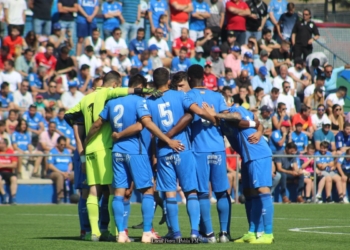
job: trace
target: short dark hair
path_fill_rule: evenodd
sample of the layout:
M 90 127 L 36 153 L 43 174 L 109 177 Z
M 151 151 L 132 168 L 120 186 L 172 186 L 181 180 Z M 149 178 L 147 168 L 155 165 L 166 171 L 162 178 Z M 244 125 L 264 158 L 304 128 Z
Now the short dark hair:
M 66 109 L 64 108 L 60 108 L 58 111 L 58 113 L 62 112 L 66 112 Z
M 70 51 L 68 47 L 67 46 L 63 46 L 60 50 L 60 53 L 63 54 L 69 54 L 69 50 Z
M 76 71 L 72 69 L 72 70 L 67 73 L 67 74 L 70 79 L 73 79 L 78 76 L 77 75 Z
M 294 9 L 295 6 L 294 3 L 288 3 L 287 6 L 287 10 L 291 10 Z
M 80 71 L 84 71 L 85 70 L 90 69 L 90 66 L 88 64 L 84 64 L 80 67 Z
M 9 59 L 4 62 L 6 62 L 12 67 L 14 67 L 14 61 L 11 59 Z
M 226 90 L 230 90 L 232 93 L 232 88 L 229 86 L 225 86 L 222 88 L 222 92 L 223 94 Z
M 300 113 L 302 113 L 307 111 L 311 108 L 307 106 L 308 105 L 302 104 L 300 109 Z
M 254 91 L 254 93 L 255 95 L 262 91 L 264 91 L 264 89 L 260 87 L 257 87 Z
M 318 58 L 314 58 L 311 63 L 311 64 L 314 68 L 318 68 L 320 65 L 320 60 Z
M 287 105 L 285 103 L 281 102 L 280 101 L 277 105 L 277 108 L 280 109 L 281 107 Z
M 320 143 L 320 147 L 327 148 L 329 147 L 329 142 L 325 141 L 323 141 Z
M 203 67 L 201 65 L 195 64 L 193 65 L 191 65 L 188 69 L 187 73 L 189 78 L 193 79 L 197 79 L 198 80 L 203 79 L 204 71 Z
M 154 85 L 158 88 L 167 84 L 170 78 L 170 74 L 168 70 L 166 68 L 162 67 L 161 67 L 154 70 L 153 75 Z
M 315 148 L 314 144 L 310 143 L 312 144 L 308 144 L 307 147 L 307 149 L 315 150 Z
M 225 74 L 232 73 L 233 72 L 231 68 L 227 68 L 226 66 L 225 70 Z
M 274 94 L 279 93 L 280 89 L 279 91 L 279 88 L 274 87 L 271 89 L 271 93 L 276 93 Z
M 143 28 L 138 28 L 137 32 L 145 32 L 145 29 Z
M 319 104 L 317 107 L 317 109 L 321 107 L 324 107 L 325 109 L 325 105 L 323 104 Z
M 294 142 L 290 142 L 286 144 L 286 149 L 293 149 L 297 150 L 297 146 Z
M 53 113 L 53 108 L 49 107 L 45 107 L 44 111 L 45 109 L 45 113 Z
M 350 127 L 350 123 L 349 122 L 345 122 L 344 126 L 344 130 L 346 127 Z
M 308 8 L 304 8 L 303 12 L 306 11 L 311 15 L 311 10 Z
M 114 28 L 112 32 L 113 35 L 116 31 L 120 31 L 122 30 L 118 27 L 116 28 Z
M 180 49 L 180 51 L 185 51 L 187 53 L 188 52 L 188 48 L 184 46 L 183 45 Z
M 133 76 L 139 73 L 139 69 L 137 68 L 131 68 L 130 72 L 129 73 L 130 76 Z
M 1 90 L 3 90 L 7 87 L 9 87 L 9 83 L 7 82 L 3 82 L 1 85 Z
M 343 86 L 340 86 L 337 91 L 341 91 L 347 93 L 347 87 Z
M 266 28 L 264 29 L 263 30 L 262 35 L 265 35 L 272 32 L 271 29 Z
M 291 86 L 290 82 L 286 81 L 283 81 L 282 86 L 283 88 L 285 85 L 286 84 L 290 84 Z
M 136 74 L 136 75 L 130 77 L 128 85 L 129 88 L 134 88 L 139 85 L 141 84 L 143 89 L 144 88 L 148 87 L 147 86 L 147 81 L 145 77 L 140 74 Z
M 180 71 L 176 73 L 172 76 L 171 82 L 169 87 L 171 88 L 169 89 L 177 90 L 178 83 L 184 80 L 188 81 L 187 80 L 187 73 L 183 71 Z
M 47 42 L 46 48 L 52 47 L 54 50 L 55 46 L 53 44 L 49 42 L 48 44 Z
M 34 53 L 32 49 L 28 48 L 26 50 L 25 48 L 24 54 L 26 54 L 30 52 Z
M 120 83 L 121 81 L 121 75 L 117 72 L 113 70 L 109 72 L 103 77 L 103 85 L 106 86 L 110 85 L 112 81 L 113 82 L 117 82 Z
M 57 144 L 58 144 L 62 141 L 66 142 L 67 141 L 66 137 L 62 136 L 59 136 L 57 140 Z

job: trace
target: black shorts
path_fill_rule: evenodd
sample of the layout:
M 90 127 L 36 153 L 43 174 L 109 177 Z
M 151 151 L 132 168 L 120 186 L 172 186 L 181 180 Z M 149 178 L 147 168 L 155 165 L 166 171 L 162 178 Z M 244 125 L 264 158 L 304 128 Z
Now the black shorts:
M 0 174 L 3 180 L 5 180 L 6 185 L 9 185 L 10 184 L 10 180 L 12 176 L 16 176 L 16 174 L 7 172 L 0 172 Z

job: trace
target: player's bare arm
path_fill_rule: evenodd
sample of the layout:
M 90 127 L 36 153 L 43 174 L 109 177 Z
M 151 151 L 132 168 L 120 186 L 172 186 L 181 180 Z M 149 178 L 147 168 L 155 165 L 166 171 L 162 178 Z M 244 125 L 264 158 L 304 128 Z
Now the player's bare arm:
M 161 131 L 153 122 L 149 116 L 143 116 L 141 120 L 142 124 L 155 136 L 167 143 L 169 147 L 176 151 L 177 152 L 183 151 L 184 149 L 184 145 L 178 140 L 172 140 L 161 132 Z
M 134 135 L 137 134 L 142 131 L 143 127 L 141 123 L 139 122 L 136 123 L 128 127 L 122 131 L 118 133 L 117 132 L 113 132 L 112 134 L 112 138 L 114 142 L 115 142 L 121 139 L 122 138 L 129 137 Z
M 202 118 L 211 122 L 215 125 L 217 125 L 217 121 L 213 115 L 209 114 L 206 110 L 201 108 L 196 104 L 192 104 L 189 109 L 192 112 L 196 114 Z

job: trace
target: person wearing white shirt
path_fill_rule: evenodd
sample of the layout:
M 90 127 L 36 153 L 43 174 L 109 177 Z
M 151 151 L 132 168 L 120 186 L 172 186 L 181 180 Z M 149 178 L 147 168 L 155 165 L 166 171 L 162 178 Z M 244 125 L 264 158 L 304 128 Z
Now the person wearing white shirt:
M 296 96 L 295 85 L 295 84 L 292 78 L 288 76 L 288 69 L 287 65 L 281 65 L 280 68 L 280 75 L 276 76 L 273 81 L 273 87 L 274 87 L 278 88 L 282 93 L 283 89 L 283 86 L 282 88 L 283 82 L 288 81 L 286 82 L 290 83 L 290 93 L 292 96 Z
M 288 74 L 294 81 L 296 83 L 297 93 L 300 94 L 304 91 L 305 88 L 311 84 L 311 76 L 305 69 L 303 60 L 300 57 L 298 60 L 298 58 L 294 60 L 294 67 L 290 67 L 288 70 Z
M 108 56 L 113 57 L 118 55 L 120 50 L 122 49 L 126 49 L 128 48 L 126 43 L 124 39 L 121 36 L 122 32 L 120 28 L 115 28 L 113 31 L 112 36 L 108 37 L 105 42 L 105 46 L 107 51 Z
M 274 88 L 274 86 L 271 91 L 270 95 L 265 95 L 262 99 L 260 107 L 264 106 L 265 105 L 269 107 L 271 111 L 272 110 L 275 111 L 277 109 L 278 101 L 279 96 L 280 92 L 278 88 Z
M 112 64 L 111 62 L 112 68 L 113 70 L 118 72 L 122 76 L 124 77 L 125 76 L 130 72 L 132 65 L 132 64 L 129 58 L 127 57 L 129 53 L 128 49 L 123 49 L 121 50 L 120 51 L 119 56 L 112 59 Z
M 8 60 L 4 62 L 4 72 L 3 70 L 0 74 L 0 82 L 7 82 L 11 85 L 9 87 L 11 92 L 13 92 L 18 89 L 22 81 L 22 77 L 14 68 L 14 61 L 12 60 Z
M 25 19 L 26 17 L 25 12 L 27 9 L 27 5 L 25 0 L 6 0 L 8 1 L 4 1 L 4 13 L 5 21 L 8 25 L 8 34 L 12 33 L 10 32 L 13 26 L 17 26 L 19 27 L 20 35 L 23 36 L 24 29 L 24 25 L 26 21 Z
M 344 86 L 340 86 L 337 91 L 336 93 L 329 94 L 326 99 L 325 101 L 325 105 L 327 110 L 330 111 L 330 115 L 332 112 L 332 106 L 336 104 L 341 105 L 339 106 L 343 107 L 345 103 L 344 98 L 345 97 L 347 92 L 347 88 Z
M 306 98 L 313 94 L 316 87 L 320 87 L 323 91 L 323 95 L 325 95 L 325 86 L 324 88 L 325 81 L 325 77 L 321 75 L 318 75 L 316 79 L 316 83 L 314 84 L 312 84 L 306 87 L 304 91 L 304 98 Z
M 317 113 L 313 114 L 311 117 L 312 123 L 314 130 L 315 131 L 322 128 L 322 123 L 328 119 L 329 119 L 326 113 L 325 112 L 326 110 L 324 105 L 323 104 L 319 104 L 317 108 Z
M 76 82 L 73 83 L 75 84 L 69 85 L 69 91 L 63 93 L 61 97 L 61 101 L 63 105 L 67 110 L 73 107 L 79 103 L 84 96 L 84 94 L 79 91 L 78 90 L 78 86 Z
M 294 98 L 289 92 L 291 85 L 289 82 L 285 81 L 282 85 L 283 90 L 280 94 L 277 101 L 278 103 L 280 102 L 285 104 L 287 109 L 286 112 L 289 116 L 293 116 L 296 112 L 295 109 Z
M 85 64 L 90 66 L 90 75 L 91 77 L 95 77 L 96 73 L 96 70 L 100 71 L 97 73 L 101 73 L 100 70 L 100 68 L 101 66 L 99 61 L 94 54 L 94 50 L 92 46 L 90 45 L 89 45 L 85 47 L 85 54 L 81 55 L 79 59 L 79 68 L 80 70 L 81 66 Z
M 33 104 L 33 101 L 32 94 L 28 91 L 29 87 L 29 82 L 27 81 L 23 81 L 20 85 L 20 86 L 19 90 L 14 91 L 13 97 L 14 99 L 14 104 L 16 108 L 17 109 L 23 112 L 27 110 L 28 110 L 29 106 Z
M 163 33 L 162 29 L 158 28 L 157 28 L 155 32 L 155 34 L 148 42 L 148 46 L 155 45 L 158 47 L 158 55 L 161 59 L 163 63 L 164 67 L 170 67 L 170 66 L 172 59 L 172 55 L 169 49 L 169 47 L 167 43 L 163 38 Z

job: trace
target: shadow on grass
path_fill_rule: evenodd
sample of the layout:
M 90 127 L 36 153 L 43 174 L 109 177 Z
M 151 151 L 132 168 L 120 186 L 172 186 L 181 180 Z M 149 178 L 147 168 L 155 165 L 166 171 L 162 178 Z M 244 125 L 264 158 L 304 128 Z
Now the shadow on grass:
M 81 237 L 73 236 L 53 236 L 51 237 L 42 237 L 34 238 L 32 239 L 47 240 L 62 240 L 79 241 L 84 241 L 79 238 Z M 131 236 L 129 237 L 134 239 L 134 242 L 141 242 L 141 237 L 138 236 L 136 237 Z

